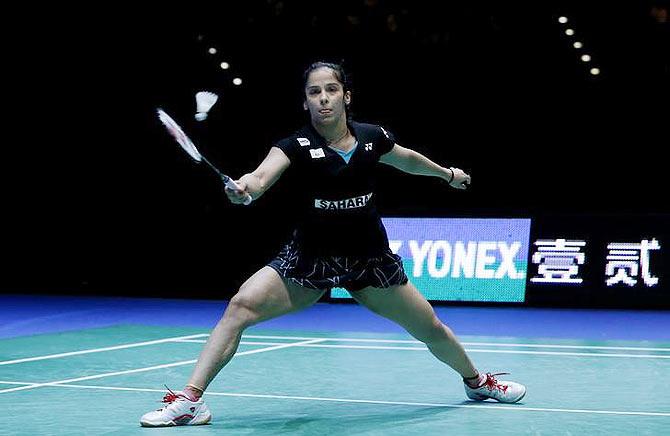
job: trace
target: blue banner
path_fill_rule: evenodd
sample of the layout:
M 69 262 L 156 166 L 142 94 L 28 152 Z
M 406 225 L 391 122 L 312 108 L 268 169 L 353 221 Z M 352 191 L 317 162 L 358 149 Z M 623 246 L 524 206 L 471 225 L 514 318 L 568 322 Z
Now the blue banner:
M 391 250 L 402 258 L 405 270 L 411 282 L 430 300 L 482 302 L 525 302 L 528 251 L 531 219 L 392 218 L 384 218 L 383 222 L 387 230 Z M 330 295 L 334 298 L 351 298 L 344 289 L 333 289 Z

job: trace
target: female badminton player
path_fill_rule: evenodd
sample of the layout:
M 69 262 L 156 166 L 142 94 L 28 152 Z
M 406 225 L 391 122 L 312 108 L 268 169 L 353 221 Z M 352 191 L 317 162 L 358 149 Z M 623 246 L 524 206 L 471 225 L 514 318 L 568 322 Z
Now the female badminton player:
M 345 72 L 340 65 L 318 62 L 309 66 L 304 75 L 304 109 L 309 112 L 310 122 L 292 135 L 275 143 L 258 168 L 237 180 L 240 190 L 225 189 L 231 203 L 242 204 L 247 194 L 256 199 L 263 195 L 288 168 L 297 172 L 302 181 L 298 210 L 292 212 L 298 219 L 292 238 L 271 262 L 250 277 L 230 301 L 224 314 L 212 332 L 185 387 L 179 392 L 168 392 L 163 399 L 165 406 L 142 416 L 140 421 L 143 426 L 197 425 L 210 422 L 211 414 L 202 397 L 209 384 L 235 354 L 244 330 L 257 323 L 308 307 L 318 301 L 323 294 L 332 287 L 346 288 L 358 303 L 402 326 L 415 338 L 424 343 L 435 357 L 449 366 L 462 376 L 467 397 L 473 400 L 493 399 L 505 403 L 515 403 L 524 397 L 527 388 L 519 383 L 497 380 L 494 374 L 479 372 L 453 333 L 436 315 L 432 307 L 406 276 L 400 258 L 390 251 L 386 233 L 376 207 L 374 166 L 379 162 L 411 174 L 439 177 L 455 189 L 466 189 L 471 177 L 458 168 L 444 168 L 415 151 L 396 144 L 392 133 L 379 126 L 356 122 L 348 118 L 348 108 L 352 100 Z

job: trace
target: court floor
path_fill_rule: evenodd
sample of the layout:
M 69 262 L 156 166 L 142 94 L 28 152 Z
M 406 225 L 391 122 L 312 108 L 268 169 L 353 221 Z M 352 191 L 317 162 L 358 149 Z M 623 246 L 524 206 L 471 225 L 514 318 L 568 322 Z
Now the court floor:
M 493 372 L 506 371 L 528 387 L 528 393 L 519 405 L 467 401 L 459 377 L 408 335 L 395 331 L 356 331 L 355 325 L 347 330 L 276 329 L 261 325 L 246 332 L 235 357 L 213 382 L 205 396 L 215 418 L 211 425 L 185 428 L 145 429 L 138 425 L 140 414 L 159 407 L 165 384 L 177 391 L 188 377 L 208 333 L 209 328 L 161 325 L 122 324 L 7 337 L 0 340 L 0 402 L 5 413 L 0 426 L 0 434 L 214 434 L 302 434 L 306 435 L 519 434 L 667 434 L 670 428 L 670 400 L 667 389 L 670 372 L 670 340 L 601 340 L 573 338 L 541 338 L 529 331 L 527 337 L 459 335 L 479 369 Z

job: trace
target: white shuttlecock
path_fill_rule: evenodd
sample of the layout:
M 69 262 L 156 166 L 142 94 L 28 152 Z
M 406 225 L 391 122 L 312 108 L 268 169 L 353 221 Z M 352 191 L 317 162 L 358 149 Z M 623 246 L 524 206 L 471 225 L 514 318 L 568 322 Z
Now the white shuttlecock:
M 211 108 L 218 100 L 218 95 L 214 93 L 205 91 L 197 92 L 195 96 L 196 100 L 196 109 L 195 120 L 202 121 L 206 119 Z

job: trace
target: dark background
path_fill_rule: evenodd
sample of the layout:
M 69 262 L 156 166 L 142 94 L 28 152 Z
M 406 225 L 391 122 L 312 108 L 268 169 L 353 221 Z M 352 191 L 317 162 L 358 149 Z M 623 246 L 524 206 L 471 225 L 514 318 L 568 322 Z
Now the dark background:
M 160 105 L 176 117 L 210 159 L 234 177 L 254 169 L 274 142 L 307 121 L 302 108 L 302 71 L 315 60 L 344 61 L 353 81 L 353 108 L 356 119 L 384 125 L 395 133 L 400 143 L 423 153 L 442 164 L 460 167 L 471 173 L 474 181 L 469 192 L 459 192 L 436 180 L 405 175 L 381 167 L 380 210 L 386 216 L 532 217 L 539 223 L 566 220 L 572 228 L 580 228 L 580 216 L 596 229 L 644 228 L 650 216 L 661 231 L 670 227 L 667 174 L 669 57 L 668 4 L 665 0 L 512 2 L 346 1 L 312 1 L 249 0 L 242 2 L 199 3 L 195 6 L 100 4 L 92 6 L 39 6 L 30 3 L 8 15 L 10 25 L 5 30 L 6 138 L 3 149 L 3 227 L 1 292 L 20 292 L 226 298 L 251 274 L 274 255 L 291 228 L 291 191 L 299 188 L 289 171 L 267 196 L 248 208 L 229 205 L 216 178 L 191 162 L 159 126 L 153 110 Z M 194 122 L 194 93 L 204 88 L 223 95 L 205 123 Z M 593 60 L 586 65 L 578 57 L 588 52 Z M 592 65 L 602 69 L 598 77 L 588 73 Z M 230 71 L 218 68 L 221 60 L 231 63 Z M 242 86 L 232 86 L 232 77 L 242 77 Z M 562 14 L 571 20 L 565 26 L 557 22 Z M 585 45 L 580 51 L 571 46 L 576 39 Z M 568 26 L 576 31 L 572 38 L 563 33 Z M 217 55 L 207 54 L 208 47 L 217 47 Z M 580 305 L 596 304 L 587 297 Z

